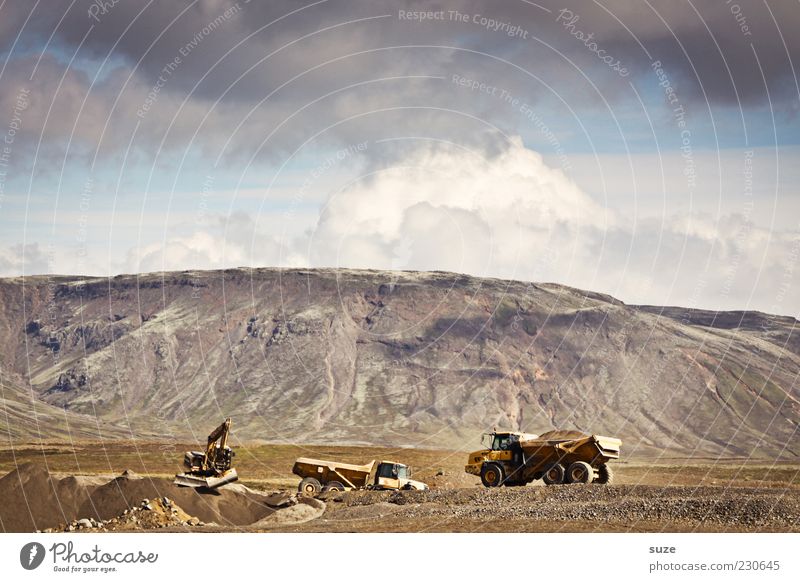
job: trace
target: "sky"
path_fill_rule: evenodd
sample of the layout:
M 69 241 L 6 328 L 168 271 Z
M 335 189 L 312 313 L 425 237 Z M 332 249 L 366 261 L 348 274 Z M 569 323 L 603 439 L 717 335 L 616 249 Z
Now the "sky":
M 105 276 L 128 273 L 233 267 L 334 267 L 444 271 L 567 285 L 610 294 L 628 303 L 761 311 L 800 318 L 800 87 L 796 73 L 800 63 L 800 2 L 741 0 L 620 0 L 288 1 L 7 0 L 0 5 L 0 277 L 58 274 Z

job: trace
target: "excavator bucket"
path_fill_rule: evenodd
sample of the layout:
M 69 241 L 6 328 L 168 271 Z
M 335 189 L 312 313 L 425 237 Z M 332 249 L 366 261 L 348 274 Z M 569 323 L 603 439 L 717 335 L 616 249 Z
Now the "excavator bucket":
M 188 473 L 184 473 L 176 475 L 173 484 L 180 486 L 198 488 L 215 489 L 238 480 L 238 475 L 236 469 L 231 469 L 222 475 L 205 477 L 196 474 Z
M 187 471 L 175 476 L 173 483 L 180 486 L 209 489 L 215 489 L 239 479 L 235 469 L 231 465 L 235 453 L 227 445 L 231 424 L 231 418 L 226 418 L 224 422 L 215 429 L 208 435 L 205 451 L 186 451 L 184 458 L 184 467 Z

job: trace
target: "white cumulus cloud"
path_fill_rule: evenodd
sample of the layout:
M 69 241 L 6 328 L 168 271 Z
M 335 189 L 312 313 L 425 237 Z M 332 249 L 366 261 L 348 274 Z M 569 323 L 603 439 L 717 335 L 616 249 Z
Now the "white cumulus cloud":
M 331 197 L 322 211 L 308 250 L 308 263 L 316 265 L 395 269 L 436 269 L 497 276 L 531 276 L 535 270 L 538 250 L 557 248 L 564 257 L 577 253 L 581 244 L 581 231 L 602 232 L 616 224 L 612 214 L 583 192 L 562 171 L 546 166 L 540 154 L 524 147 L 520 138 L 515 138 L 503 152 L 494 157 L 440 144 L 423 146 L 396 165 L 365 175 Z

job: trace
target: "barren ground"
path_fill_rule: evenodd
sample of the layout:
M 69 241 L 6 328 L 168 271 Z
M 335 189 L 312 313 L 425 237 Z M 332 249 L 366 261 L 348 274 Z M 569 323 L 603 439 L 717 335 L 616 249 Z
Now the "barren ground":
M 388 448 L 275 445 L 237 446 L 235 464 L 246 491 L 225 491 L 221 497 L 194 496 L 173 487 L 169 480 L 179 469 L 183 451 L 193 447 L 188 445 L 133 442 L 75 444 L 39 444 L 0 449 L 0 476 L 33 462 L 56 483 L 33 494 L 59 497 L 76 475 L 90 501 L 74 504 L 77 514 L 88 509 L 97 520 L 116 519 L 126 507 L 139 507 L 143 498 L 167 497 L 178 504 L 180 509 L 213 525 L 189 528 L 193 531 L 302 531 L 325 532 L 378 531 L 549 531 L 800 531 L 800 464 L 752 462 L 743 459 L 719 461 L 692 459 L 662 458 L 650 464 L 642 462 L 615 462 L 615 485 L 543 487 L 539 482 L 523 488 L 485 490 L 476 478 L 463 473 L 464 452 Z M 292 462 L 300 455 L 363 463 L 373 458 L 393 459 L 412 465 L 415 477 L 429 484 L 430 492 L 350 492 L 323 497 L 326 506 L 321 517 L 309 507 L 259 509 L 269 494 L 294 492 L 298 479 L 291 474 Z M 174 519 L 157 526 L 164 531 L 181 531 L 188 526 Z M 121 521 L 104 524 L 109 529 L 136 529 L 127 516 Z M 138 481 L 110 481 L 127 470 L 146 478 Z M 65 517 L 46 527 L 71 521 L 61 499 L 52 500 Z

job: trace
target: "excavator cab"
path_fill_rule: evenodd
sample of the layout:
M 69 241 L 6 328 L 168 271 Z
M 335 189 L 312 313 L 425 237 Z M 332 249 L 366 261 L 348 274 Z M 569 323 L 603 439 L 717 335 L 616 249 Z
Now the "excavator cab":
M 176 475 L 174 482 L 177 485 L 198 488 L 215 489 L 224 485 L 238 480 L 238 474 L 232 466 L 232 462 L 235 452 L 226 444 L 230 431 L 231 419 L 227 418 L 224 422 L 208 435 L 206 451 L 187 451 L 184 456 L 184 465 L 186 472 Z

